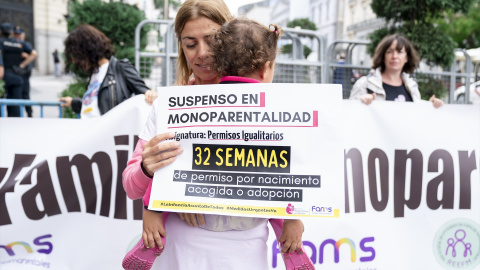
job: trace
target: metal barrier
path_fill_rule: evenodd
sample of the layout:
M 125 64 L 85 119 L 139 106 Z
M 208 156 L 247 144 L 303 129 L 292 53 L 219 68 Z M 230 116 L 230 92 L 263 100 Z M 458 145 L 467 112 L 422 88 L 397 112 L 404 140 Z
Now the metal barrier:
M 357 45 L 366 46 L 371 42 L 365 41 L 336 40 L 328 47 L 326 59 L 328 60 L 325 66 L 333 75 L 335 69 L 345 69 L 343 73 L 345 75 L 341 84 L 343 85 L 343 96 L 345 99 L 349 97 L 352 86 L 357 79 L 370 73 L 371 69 L 370 67 L 363 65 L 355 65 L 351 63 L 353 62 L 352 51 Z M 418 83 L 431 84 L 431 87 L 444 87 L 447 91 L 445 99 L 449 103 L 458 103 L 454 96 L 455 96 L 455 91 L 460 85 L 465 85 L 465 89 L 470 89 L 470 84 L 472 76 L 472 63 L 469 56 L 465 50 L 457 49 L 454 50 L 465 54 L 466 69 L 465 73 L 458 72 L 458 63 L 454 62 L 449 69 L 445 71 L 438 67 L 427 67 L 433 69 L 437 69 L 437 71 L 430 71 L 423 69 L 417 69 L 411 77 L 416 78 Z M 344 64 L 333 63 L 336 47 L 341 44 L 346 44 L 345 54 L 346 55 Z M 469 100 L 469 91 L 465 91 L 465 100 L 460 103 L 467 103 Z M 333 76 L 328 76 L 326 83 L 333 83 Z
M 155 91 L 160 86 L 168 86 L 173 85 L 175 74 L 175 63 L 178 55 L 175 35 L 173 27 L 173 20 L 144 20 L 137 25 L 135 32 L 135 66 L 149 88 Z M 149 27 L 149 30 L 147 34 L 147 46 L 144 48 L 140 48 L 140 34 L 142 27 Z
M 352 87 L 357 79 L 368 74 L 372 70 L 370 66 L 363 64 L 358 65 L 353 64 L 353 49 L 368 45 L 369 41 L 336 40 L 327 49 L 325 38 L 314 31 L 298 29 L 284 28 L 284 35 L 279 42 L 279 46 L 291 44 L 292 52 L 288 54 L 282 53 L 277 56 L 273 83 L 334 83 L 334 75 L 336 70 L 340 70 L 345 75 L 342 79 L 343 91 L 343 98 L 348 99 Z M 150 89 L 156 90 L 160 86 L 170 86 L 174 84 L 176 76 L 175 62 L 178 56 L 177 39 L 174 32 L 172 20 L 145 20 L 138 24 L 135 33 L 135 66 Z M 413 75 L 419 83 L 430 84 L 445 88 L 447 92 L 445 100 L 449 103 L 456 103 L 455 96 L 455 90 L 461 85 L 465 85 L 465 89 L 469 89 L 472 76 L 472 66 L 470 58 L 464 50 L 456 50 L 465 54 L 467 68 L 465 73 L 457 72 L 458 66 L 456 62 L 446 71 L 438 67 L 426 67 L 416 71 Z M 149 31 L 146 38 L 150 41 L 145 48 L 140 48 L 140 34 L 142 27 L 148 27 Z M 338 44 L 347 47 L 340 49 L 346 52 L 345 64 L 340 64 L 336 62 L 335 56 L 338 51 Z M 313 53 L 306 59 L 303 53 L 306 44 L 313 48 Z M 465 91 L 465 104 L 469 99 L 469 91 Z
M 283 28 L 284 34 L 279 43 L 280 47 L 285 46 L 290 40 L 292 47 L 292 53 L 287 55 L 280 53 L 277 57 L 275 64 L 275 73 L 273 81 L 275 83 L 320 83 L 324 81 L 327 75 L 324 67 L 325 59 L 325 52 L 326 42 L 325 38 L 319 35 L 315 31 L 287 28 Z M 313 46 L 312 54 L 314 56 L 309 59 L 305 59 L 303 46 L 308 42 L 311 48 Z
M 59 118 L 62 118 L 62 108 L 61 106 L 62 102 L 58 101 L 54 102 L 46 101 L 34 101 L 19 99 L 0 99 L 0 117 L 6 117 L 6 113 L 5 108 L 7 106 L 20 106 L 20 117 L 24 117 L 24 110 L 25 106 L 40 106 L 40 117 L 43 118 L 44 116 L 43 106 L 55 106 L 59 108 Z
M 174 84 L 176 77 L 176 69 L 175 65 L 178 54 L 177 40 L 174 30 L 172 20 L 144 20 L 137 25 L 135 32 L 135 66 L 146 83 L 149 88 L 155 90 L 160 86 L 170 86 Z M 292 56 L 278 57 L 276 62 L 274 82 L 291 83 L 320 83 L 325 80 L 326 72 L 322 70 L 325 52 L 325 38 L 313 31 L 297 29 L 285 28 L 284 31 L 283 41 L 292 40 Z M 303 44 L 302 39 L 315 40 L 313 46 L 317 56 L 316 61 L 311 61 L 304 58 L 301 52 L 303 52 Z M 147 36 L 149 44 L 144 48 L 140 48 L 141 40 L 140 34 L 142 27 L 149 27 L 148 35 L 160 37 L 158 44 L 151 44 L 157 41 Z
M 343 98 L 348 99 L 353 85 L 359 77 L 367 75 L 370 72 L 371 68 L 367 66 L 357 65 L 352 64 L 353 59 L 352 54 L 355 47 L 359 45 L 366 46 L 370 42 L 366 41 L 336 40 L 327 48 L 327 53 L 325 57 L 326 61 L 326 70 L 329 71 L 330 76 L 327 76 L 324 82 L 327 83 L 338 83 L 342 84 L 343 92 Z M 345 64 L 340 64 L 335 60 L 336 52 L 336 47 L 342 44 L 347 44 L 345 56 Z M 340 78 L 334 78 L 335 71 L 340 71 Z M 335 79 L 339 81 L 336 82 Z

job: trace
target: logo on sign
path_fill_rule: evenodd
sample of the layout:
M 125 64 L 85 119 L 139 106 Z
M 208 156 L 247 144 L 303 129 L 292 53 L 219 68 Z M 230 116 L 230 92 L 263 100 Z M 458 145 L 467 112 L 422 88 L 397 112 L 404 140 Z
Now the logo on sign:
M 366 263 L 374 261 L 376 254 L 374 246 L 375 237 L 371 236 L 362 238 L 358 243 L 349 238 L 342 238 L 338 240 L 332 239 L 327 239 L 321 242 L 321 243 L 309 241 L 302 241 L 306 251 L 310 256 L 311 261 L 315 264 L 333 263 L 337 264 L 340 263 L 342 257 L 344 262 L 349 260 L 353 263 L 357 262 L 357 258 L 362 263 Z M 277 268 L 278 262 L 277 257 L 281 258 L 281 253 L 278 247 L 277 239 L 272 243 L 272 268 Z M 341 246 L 348 247 L 341 250 Z M 333 250 L 333 259 L 331 254 Z
M 312 215 L 319 214 L 333 214 L 333 207 L 327 206 L 312 206 L 311 209 Z
M 437 232 L 434 239 L 434 253 L 438 262 L 446 269 L 473 269 L 480 261 L 480 226 L 472 220 L 466 219 L 454 219 L 443 225 Z
M 293 214 L 293 213 L 295 209 L 293 205 L 289 203 L 287 207 L 286 208 L 286 213 L 289 214 Z
M 52 237 L 53 236 L 49 234 L 47 235 L 39 236 L 33 240 L 33 245 L 34 243 L 33 249 L 32 247 L 29 243 L 20 241 L 14 242 L 4 245 L 0 245 L 0 249 L 1 249 L 5 250 L 8 255 L 11 256 L 15 256 L 16 252 L 20 253 L 22 249 L 15 249 L 15 252 L 13 249 L 14 246 L 22 246 L 27 253 L 33 253 L 35 249 L 38 253 L 49 254 L 53 251 L 53 247 L 52 243 L 48 241 L 44 241 L 44 240 Z

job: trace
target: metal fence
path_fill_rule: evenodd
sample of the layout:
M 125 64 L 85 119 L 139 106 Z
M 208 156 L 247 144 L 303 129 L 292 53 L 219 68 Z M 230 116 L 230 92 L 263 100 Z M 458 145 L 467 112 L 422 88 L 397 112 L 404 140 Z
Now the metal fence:
M 59 111 L 59 118 L 62 118 L 62 108 L 61 106 L 62 102 L 58 101 L 34 101 L 19 99 L 0 99 L 0 117 L 6 117 L 6 112 L 5 107 L 8 106 L 20 106 L 20 117 L 24 117 L 24 111 L 26 106 L 39 106 L 40 108 L 40 117 L 43 118 L 44 116 L 44 106 L 49 106 L 58 107 Z
M 279 43 L 279 48 L 284 50 L 278 55 L 275 66 L 275 73 L 273 82 L 278 83 L 340 83 L 333 78 L 337 71 L 344 76 L 340 79 L 343 87 L 343 98 L 347 99 L 350 94 L 350 90 L 357 79 L 368 74 L 372 70 L 370 66 L 364 63 L 356 63 L 353 51 L 363 48 L 358 54 L 366 55 L 366 46 L 370 43 L 366 41 L 336 40 L 327 47 L 325 38 L 314 31 L 284 28 L 284 34 Z M 176 60 L 178 56 L 177 40 L 174 31 L 172 20 L 145 20 L 138 24 L 135 35 L 135 65 L 141 76 L 152 90 L 162 86 L 170 86 L 175 83 L 176 73 Z M 424 65 L 412 75 L 419 84 L 445 88 L 446 92 L 444 99 L 447 103 L 455 103 L 455 89 L 464 84 L 466 89 L 470 89 L 473 68 L 470 58 L 464 50 L 457 50 L 464 53 L 466 70 L 461 73 L 457 61 L 447 70 L 441 68 Z M 146 37 L 140 37 L 140 31 L 143 27 L 147 27 L 147 47 L 140 48 L 140 39 Z M 336 55 L 341 51 L 345 52 L 345 63 L 337 63 Z M 469 100 L 469 91 L 465 91 L 465 100 Z M 310 55 L 306 56 L 305 50 L 311 50 Z

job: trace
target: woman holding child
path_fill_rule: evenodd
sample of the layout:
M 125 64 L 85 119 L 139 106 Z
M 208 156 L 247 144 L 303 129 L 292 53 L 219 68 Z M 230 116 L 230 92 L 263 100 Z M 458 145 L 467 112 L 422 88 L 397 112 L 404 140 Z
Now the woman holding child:
M 268 269 L 266 240 L 268 236 L 267 219 L 229 216 L 157 212 L 145 210 L 143 239 L 128 253 L 123 262 L 124 269 L 203 269 L 236 269 L 263 270 Z M 223 0 L 187 0 L 180 8 L 175 21 L 175 29 L 179 46 L 179 58 L 177 64 L 177 85 L 191 85 L 202 84 L 268 82 L 272 82 L 278 39 L 281 34 L 281 29 L 275 26 L 271 29 L 249 20 L 233 20 Z M 160 133 L 156 126 L 155 118 L 157 107 L 155 101 L 152 110 L 133 155 L 123 174 L 123 184 L 128 196 L 132 199 L 142 198 L 147 206 L 154 172 L 174 162 L 177 156 L 183 152 L 178 142 L 161 143 L 175 135 L 170 133 Z M 270 221 L 280 242 L 283 243 L 284 260 L 288 269 L 315 269 L 302 247 L 301 240 L 304 225 L 298 220 L 285 221 L 276 219 Z M 227 70 L 215 64 L 222 62 L 232 63 Z M 226 53 L 220 50 L 224 47 L 234 49 Z M 225 41 L 221 46 L 215 45 L 218 40 Z M 245 55 L 246 51 L 255 51 L 253 55 Z M 219 77 L 233 74 L 238 77 Z M 242 40 L 249 40 L 248 47 Z M 229 57 L 222 60 L 218 57 Z

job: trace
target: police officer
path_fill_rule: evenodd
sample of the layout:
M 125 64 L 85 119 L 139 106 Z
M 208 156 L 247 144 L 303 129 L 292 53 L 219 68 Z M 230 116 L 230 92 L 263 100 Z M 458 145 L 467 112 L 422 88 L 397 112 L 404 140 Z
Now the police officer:
M 28 64 L 25 69 L 26 69 L 26 73 L 23 77 L 23 84 L 22 99 L 30 100 L 30 81 L 29 81 L 31 74 L 31 64 Z M 25 33 L 23 27 L 17 25 L 14 29 L 14 38 L 19 41 L 24 42 L 25 46 L 28 46 L 30 50 L 36 54 L 36 52 L 33 48 L 33 47 L 29 42 L 25 42 Z M 32 107 L 30 106 L 25 106 L 27 113 L 28 117 L 32 117 Z M 22 53 L 22 58 L 24 58 L 28 57 L 27 53 Z
M 24 76 L 26 72 L 25 67 L 34 60 L 37 53 L 27 46 L 22 42 L 16 40 L 11 37 L 13 33 L 13 26 L 9 23 L 4 23 L 0 26 L 2 34 L 2 39 L 0 39 L 0 49 L 2 52 L 4 71 L 5 88 L 7 95 L 7 99 L 21 99 L 23 90 L 23 80 L 22 76 Z M 20 106 L 7 106 L 8 117 L 20 117 Z M 22 52 L 25 52 L 27 57 L 22 60 Z

